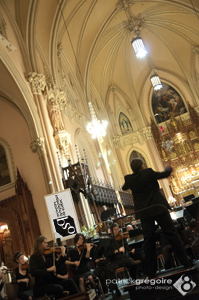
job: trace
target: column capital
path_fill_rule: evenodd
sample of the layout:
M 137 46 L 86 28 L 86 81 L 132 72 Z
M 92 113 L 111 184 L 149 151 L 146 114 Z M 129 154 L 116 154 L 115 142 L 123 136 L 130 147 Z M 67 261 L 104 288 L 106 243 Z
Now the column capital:
M 41 137 L 38 137 L 37 139 L 30 144 L 30 147 L 33 153 L 38 153 L 39 156 L 43 156 L 41 155 L 46 154 L 45 143 L 45 139 Z
M 29 73 L 25 76 L 27 80 L 31 85 L 32 93 L 35 94 L 41 94 L 44 90 L 46 86 L 46 82 L 45 75 L 41 73 L 40 74 L 33 72 L 31 72 Z

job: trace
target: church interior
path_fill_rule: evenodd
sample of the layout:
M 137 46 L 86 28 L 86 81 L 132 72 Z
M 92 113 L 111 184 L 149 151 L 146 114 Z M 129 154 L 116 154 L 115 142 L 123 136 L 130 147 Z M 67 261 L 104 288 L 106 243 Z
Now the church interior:
M 124 176 L 131 173 L 130 164 L 133 158 L 142 158 L 148 168 L 161 172 L 169 161 L 173 169 L 171 176 L 159 182 L 162 192 L 170 204 L 176 207 L 184 197 L 191 195 L 197 199 L 199 192 L 199 2 L 195 0 L 145 0 L 0 0 L 0 229 L 0 260 L 11 265 L 13 252 L 22 251 L 26 256 L 31 255 L 33 242 L 38 235 L 44 236 L 51 242 L 54 238 L 45 199 L 46 196 L 70 189 L 77 218 L 80 228 L 90 228 L 102 222 L 101 213 L 106 209 L 115 209 L 118 216 L 131 214 L 134 210 L 133 199 L 130 191 L 124 192 L 121 188 L 124 183 Z M 138 47 L 142 48 L 143 55 L 138 55 Z M 72 243 L 71 239 L 62 243 Z

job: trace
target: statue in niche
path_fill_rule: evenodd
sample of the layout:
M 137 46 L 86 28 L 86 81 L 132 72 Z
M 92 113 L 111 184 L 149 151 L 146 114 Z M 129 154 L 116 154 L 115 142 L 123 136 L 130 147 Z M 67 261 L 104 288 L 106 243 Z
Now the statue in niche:
M 161 148 L 161 151 L 163 159 L 166 159 L 167 157 L 165 149 Z
M 5 185 L 11 182 L 8 166 L 5 150 L 4 150 L 3 146 L 0 145 L 0 187 Z
M 184 147 L 187 154 L 189 152 L 192 151 L 191 147 L 188 141 L 189 140 L 185 140 L 184 143 Z
M 193 145 L 195 150 L 199 149 L 199 142 L 195 142 L 197 143 L 193 143 L 195 144 Z
M 177 144 L 176 145 L 179 155 L 183 155 L 186 154 L 186 151 L 183 143 L 182 142 Z
M 171 179 L 171 181 L 173 189 L 175 192 L 178 192 L 179 189 L 174 176 L 172 174 Z
M 190 131 L 189 134 L 190 139 L 194 139 L 196 136 L 196 135 L 195 131 Z
M 175 132 L 179 132 L 178 123 L 178 121 L 176 119 L 172 118 L 170 122 L 170 124 Z
M 119 123 L 122 134 L 126 134 L 133 131 L 132 125 L 131 125 L 130 121 L 125 114 L 121 113 L 120 112 L 119 119 Z
M 54 98 L 52 98 L 50 99 L 49 112 L 50 118 L 52 126 L 54 131 L 54 135 L 59 131 L 64 130 L 64 126 L 61 114 L 59 107 Z

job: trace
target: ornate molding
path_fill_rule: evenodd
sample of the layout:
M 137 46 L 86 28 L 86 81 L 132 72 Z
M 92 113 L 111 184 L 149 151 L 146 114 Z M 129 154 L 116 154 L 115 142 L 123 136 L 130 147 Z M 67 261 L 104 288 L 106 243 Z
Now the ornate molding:
M 0 33 L 0 44 L 5 46 L 9 52 L 12 51 L 17 50 L 17 48 L 11 43 Z
M 144 128 L 139 131 L 139 135 L 141 139 L 141 143 L 142 143 L 149 139 L 152 139 L 153 137 L 151 130 L 151 129 L 150 125 L 149 127 Z
M 149 126 L 150 127 L 146 127 L 134 133 L 134 132 L 131 133 L 126 135 L 120 136 L 116 136 L 112 137 L 112 141 L 113 147 L 118 148 L 120 148 L 124 150 L 126 146 L 131 145 L 138 143 L 142 145 L 144 142 L 150 139 L 154 139 L 153 138 L 151 131 L 151 127 Z
M 57 133 L 54 137 L 56 146 L 64 156 L 67 160 L 68 159 L 70 155 L 69 147 L 70 143 L 72 145 L 71 139 L 71 135 L 69 133 L 65 132 L 63 133 Z
M 199 46 L 193 46 L 192 50 L 193 52 L 194 53 L 199 54 Z
M 60 56 L 62 51 L 63 51 L 63 45 L 61 41 L 57 46 L 57 55 Z
M 135 5 L 134 0 L 119 0 L 116 5 L 116 8 L 119 10 L 126 10 L 130 9 L 130 8 L 134 3 Z
M 30 147 L 33 153 L 38 153 L 39 156 L 42 156 L 40 155 L 46 154 L 45 143 L 45 139 L 41 137 L 38 138 L 30 144 Z
M 69 119 L 71 122 L 71 123 L 75 122 L 79 124 L 80 125 L 85 128 L 87 123 L 90 121 L 85 117 L 86 116 L 82 114 L 72 107 L 72 105 L 67 103 L 64 107 L 64 112 L 67 117 L 69 117 Z
M 125 28 L 126 28 L 131 32 L 133 31 L 135 35 L 143 29 L 145 23 L 145 19 L 139 15 L 137 17 L 133 17 L 128 20 L 123 22 Z
M 32 93 L 35 94 L 40 94 L 45 90 L 46 84 L 46 80 L 45 75 L 40 73 L 41 74 L 38 74 L 34 72 L 33 73 L 29 73 L 25 76 L 27 80 L 31 85 Z

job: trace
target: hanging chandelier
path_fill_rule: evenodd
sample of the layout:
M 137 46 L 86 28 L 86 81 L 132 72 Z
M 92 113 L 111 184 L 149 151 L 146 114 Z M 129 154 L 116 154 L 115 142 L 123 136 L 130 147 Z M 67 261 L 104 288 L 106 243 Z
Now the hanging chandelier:
M 156 73 L 150 77 L 150 79 L 152 83 L 154 90 L 156 90 L 156 91 L 161 89 L 163 87 L 159 77 Z
M 138 37 L 133 38 L 133 41 L 132 39 L 131 43 L 133 47 L 137 58 L 142 58 L 146 56 L 148 52 L 147 51 L 144 45 L 142 38 L 137 36 Z
M 102 121 L 98 120 L 91 102 L 88 103 L 91 116 L 92 120 L 87 126 L 87 131 L 91 134 L 93 139 L 97 138 L 99 139 L 105 136 L 106 135 L 106 131 L 108 123 L 107 121 L 103 120 Z

